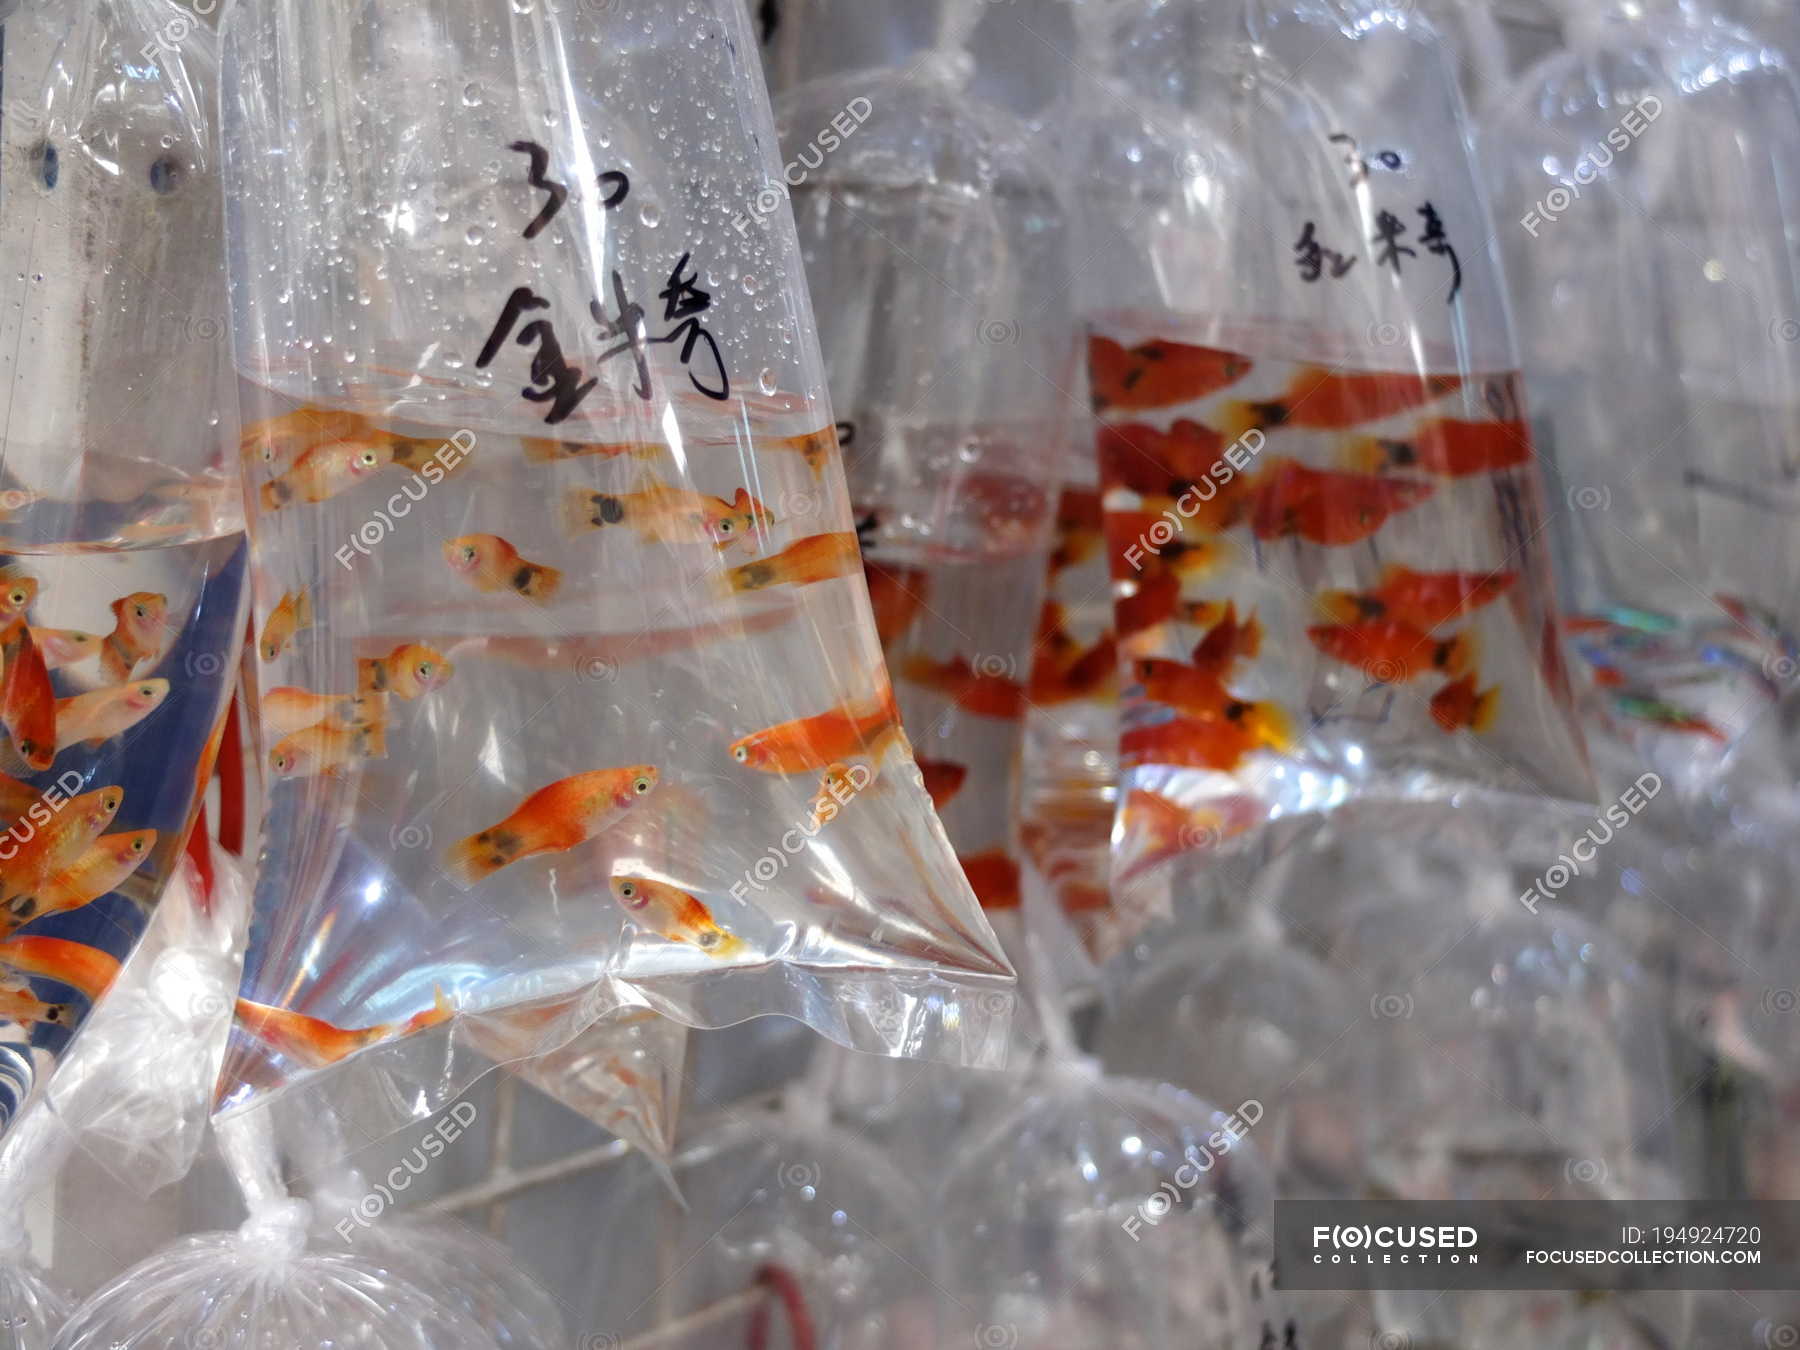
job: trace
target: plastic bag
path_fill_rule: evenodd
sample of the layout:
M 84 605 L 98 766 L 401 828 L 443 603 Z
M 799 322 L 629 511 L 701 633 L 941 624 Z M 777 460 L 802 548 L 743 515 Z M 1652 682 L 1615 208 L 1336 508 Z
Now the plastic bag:
M 696 1025 L 785 1011 L 852 1045 L 978 1059 L 999 1052 L 1002 1020 L 975 997 L 1011 979 L 920 789 L 880 660 L 791 230 L 777 193 L 772 130 L 741 6 L 714 0 L 689 14 L 643 0 L 553 12 L 460 2 L 429 15 L 368 0 L 336 0 L 327 15 L 284 1 L 234 11 L 225 22 L 228 215 L 258 563 L 262 717 L 272 788 L 237 1053 L 228 1108 L 366 1049 L 361 1074 L 334 1075 L 371 1133 L 441 1104 L 480 1069 L 446 1019 L 573 999 L 537 1046 L 548 1051 L 619 1007 L 648 1008 Z
M 1542 504 L 1486 209 L 1469 158 L 1459 97 L 1440 42 L 1419 15 L 1355 3 L 1169 0 L 1120 28 L 1114 68 L 1131 82 L 1095 104 L 1080 276 L 1125 689 L 1118 867 L 1128 873 L 1160 848 L 1192 861 L 1244 845 L 1270 819 L 1303 820 L 1359 796 L 1421 800 L 1475 788 L 1583 801 L 1593 791 L 1560 659 Z
M 5 1309 L 3 1325 L 8 1350 L 47 1350 L 55 1333 L 68 1317 L 73 1300 L 30 1255 L 26 1202 L 47 1184 L 54 1184 L 73 1142 L 56 1117 L 40 1102 L 10 1133 L 0 1148 L 0 1229 L 5 1236 L 0 1243 L 0 1308 Z
M 8 25 L 0 240 L 17 263 L 0 278 L 0 416 L 6 429 L 0 487 L 0 610 L 0 723 L 4 729 L 0 856 L 0 1122 L 12 1119 L 42 1083 L 139 938 L 188 837 L 216 753 L 242 626 L 246 567 L 236 481 L 224 449 L 234 408 L 222 327 L 224 279 L 210 98 L 217 57 L 209 35 L 173 0 L 86 0 L 56 9 L 32 7 Z M 172 294 L 194 309 L 173 313 Z

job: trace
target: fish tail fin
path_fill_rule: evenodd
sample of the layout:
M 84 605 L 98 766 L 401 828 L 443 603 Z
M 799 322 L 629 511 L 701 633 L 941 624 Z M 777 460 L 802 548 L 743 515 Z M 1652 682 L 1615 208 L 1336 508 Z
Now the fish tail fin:
M 295 631 L 311 628 L 314 622 L 313 608 L 310 590 L 304 586 L 291 594 L 293 619 Z
M 564 573 L 559 569 L 539 564 L 532 564 L 527 567 L 528 576 L 520 593 L 543 604 L 551 601 L 560 589 Z
M 1232 401 L 1222 405 L 1217 418 L 1217 431 L 1228 442 L 1234 441 L 1253 430 L 1263 430 L 1284 420 L 1285 411 L 1280 404 L 1239 401 Z
M 1453 677 L 1461 676 L 1475 666 L 1479 653 L 1476 637 L 1472 632 L 1465 631 L 1454 635 L 1444 641 L 1439 648 L 1440 664 L 1445 673 Z
M 574 487 L 565 490 L 559 505 L 560 520 L 565 533 L 576 536 L 599 529 L 609 522 L 603 509 L 606 496 L 587 488 Z
M 1253 611 L 1248 619 L 1242 624 L 1238 641 L 1237 656 L 1243 660 L 1254 660 L 1260 656 L 1264 633 L 1259 617 Z
M 1471 726 L 1476 733 L 1484 733 L 1491 730 L 1498 713 L 1500 693 L 1499 687 L 1495 686 L 1477 694 Z
M 362 695 L 385 692 L 388 686 L 386 667 L 384 662 L 378 658 L 358 659 L 357 694 Z
M 382 759 L 387 757 L 386 732 L 388 727 L 384 718 L 366 724 L 358 728 L 355 743 L 357 756 L 366 759 Z
M 480 882 L 498 871 L 510 860 L 497 851 L 489 837 L 491 831 L 482 831 L 458 842 L 447 851 L 446 861 L 451 873 L 470 883 Z
M 267 512 L 275 512 L 282 508 L 293 495 L 291 486 L 279 478 L 262 484 L 259 495 L 263 509 Z
M 729 933 L 715 925 L 712 930 L 718 934 L 718 938 L 707 951 L 713 959 L 725 960 L 734 958 L 741 954 L 747 947 L 745 940 L 734 934 Z
M 1365 615 L 1357 592 L 1342 590 L 1330 590 L 1317 594 L 1314 603 L 1315 612 L 1322 622 L 1336 626 L 1348 626 L 1361 621 Z
M 1341 450 L 1340 459 L 1342 467 L 1349 472 L 1368 474 L 1376 473 L 1390 466 L 1391 460 L 1386 444 L 1377 437 L 1366 436 L 1353 439 Z
M 1298 739 L 1293 719 L 1285 709 L 1272 702 L 1261 702 L 1254 705 L 1252 716 L 1258 740 L 1265 748 L 1281 753 L 1291 752 Z
M 543 463 L 555 461 L 563 457 L 559 448 L 561 443 L 553 439 L 544 437 L 525 437 L 520 440 L 521 450 L 526 461 L 532 463 Z

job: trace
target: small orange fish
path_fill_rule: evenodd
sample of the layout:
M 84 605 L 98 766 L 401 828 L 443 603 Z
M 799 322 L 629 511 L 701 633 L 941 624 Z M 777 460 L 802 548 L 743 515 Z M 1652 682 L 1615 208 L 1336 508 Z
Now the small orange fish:
M 1059 630 L 1056 634 L 1040 638 L 1032 673 L 1027 686 L 1027 699 L 1032 704 L 1045 707 L 1090 699 L 1104 699 L 1116 685 L 1118 657 L 1116 638 L 1109 632 L 1104 633 L 1089 647 L 1083 648 Z
M 963 786 L 968 772 L 966 766 L 955 762 L 918 758 L 915 762 L 920 772 L 924 786 L 935 808 L 941 809 L 956 796 Z
M 1228 447 L 1224 437 L 1206 426 L 1186 419 L 1177 421 L 1166 434 L 1138 424 L 1102 428 L 1099 436 L 1100 472 L 1107 487 L 1125 487 L 1143 497 L 1178 503 L 1189 521 L 1203 531 L 1223 532 L 1242 522 L 1251 500 L 1250 451 L 1235 445 Z
M 1247 717 L 1234 717 L 1229 706 L 1223 716 L 1201 719 L 1179 716 L 1153 726 L 1128 728 L 1120 737 L 1120 767 L 1131 768 L 1149 764 L 1208 769 L 1225 772 L 1235 771 L 1251 753 L 1261 748 L 1285 753 L 1292 742 L 1285 737 L 1286 728 L 1260 726 Z
M 850 532 L 811 535 L 798 540 L 776 554 L 733 568 L 725 574 L 729 590 L 738 593 L 751 592 L 782 584 L 801 586 L 852 574 L 861 566 L 861 554 L 856 535 Z
M 1412 626 L 1388 619 L 1361 624 L 1309 627 L 1307 636 L 1319 650 L 1336 660 L 1362 669 L 1373 683 L 1402 683 L 1433 672 L 1457 678 L 1472 666 L 1473 638 L 1464 632 L 1440 640 Z
M 246 461 L 259 461 L 273 469 L 282 467 L 300 450 L 348 437 L 368 434 L 374 431 L 372 424 L 362 415 L 347 410 L 304 407 L 291 412 L 252 423 L 243 429 L 240 439 L 241 454 Z
M 10 824 L 26 813 L 41 798 L 40 790 L 18 779 L 0 772 L 0 822 Z
M 510 591 L 540 604 L 549 603 L 560 587 L 563 573 L 558 569 L 529 562 L 506 539 L 490 534 L 471 534 L 448 540 L 441 547 L 447 564 L 478 590 L 487 593 Z
M 1114 605 L 1115 625 L 1119 639 L 1129 638 L 1165 623 L 1178 621 L 1212 623 L 1223 610 L 1209 602 L 1184 602 L 1181 597 L 1182 583 L 1180 578 L 1168 573 L 1146 576 L 1137 582 L 1132 593 L 1117 598 Z
M 1089 336 L 1088 363 L 1094 409 L 1098 412 L 1114 409 L 1137 411 L 1171 406 L 1201 399 L 1244 378 L 1254 366 L 1248 358 L 1218 349 L 1153 339 L 1128 349 L 1105 337 Z
M 106 741 L 129 731 L 164 702 L 170 690 L 168 679 L 156 678 L 107 687 L 54 701 L 55 750 L 59 751 L 83 741 L 95 749 Z
M 259 646 L 261 656 L 264 662 L 273 662 L 286 650 L 298 632 L 310 628 L 314 622 L 309 590 L 303 587 L 298 590 L 286 593 L 266 621 Z
M 1167 574 L 1186 579 L 1202 577 L 1216 570 L 1230 555 L 1229 544 L 1191 520 L 1171 522 L 1169 516 L 1140 511 L 1108 512 L 1106 526 L 1112 574 L 1116 581 Z
M 47 668 L 25 624 L 16 622 L 0 647 L 4 654 L 4 676 L 0 680 L 0 721 L 10 736 L 14 752 L 27 768 L 38 772 L 49 769 L 57 751 L 63 748 L 59 736 L 59 709 Z
M 1498 687 L 1478 692 L 1476 675 L 1471 672 L 1443 686 L 1431 699 L 1430 712 L 1434 721 L 1448 734 L 1465 728 L 1481 733 L 1490 729 L 1498 709 Z
M 647 486 L 630 493 L 605 493 L 583 488 L 568 488 L 563 499 L 563 522 L 568 533 L 575 535 L 620 524 L 632 529 L 642 541 L 668 543 L 708 542 L 722 551 L 741 541 L 753 542 L 758 532 L 766 535 L 776 522 L 772 513 L 741 487 L 731 502 L 651 479 Z
M 727 932 L 717 924 L 709 908 L 692 894 L 666 882 L 647 877 L 614 875 L 610 883 L 611 893 L 637 926 L 664 939 L 694 946 L 717 959 L 730 959 L 746 949 L 743 940 Z
M 1321 617 L 1335 624 L 1350 624 L 1389 618 L 1428 632 L 1492 602 L 1508 592 L 1517 579 L 1515 573 L 1420 573 L 1396 564 L 1385 569 L 1380 586 L 1372 592 L 1328 591 L 1318 596 L 1317 607 Z
M 1231 440 L 1251 429 L 1296 428 L 1323 430 L 1341 430 L 1386 418 L 1433 402 L 1462 387 L 1462 377 L 1454 375 L 1420 375 L 1416 373 L 1339 373 L 1317 365 L 1299 368 L 1282 395 L 1272 401 L 1230 403 L 1219 414 L 1220 431 Z
M 1344 546 L 1371 537 L 1393 515 L 1409 509 L 1432 497 L 1436 486 L 1429 481 L 1315 470 L 1291 460 L 1277 461 L 1258 481 L 1251 522 L 1254 535 L 1263 540 L 1297 537 L 1325 546 Z
M 7 903 L 20 896 L 37 892 L 48 878 L 73 866 L 112 821 L 123 801 L 123 792 L 117 787 L 106 787 L 77 796 L 57 805 L 46 798 L 42 812 L 34 811 L 31 822 L 18 821 L 0 842 L 0 903 Z
M 316 1070 L 342 1061 L 355 1052 L 382 1041 L 397 1039 L 448 1021 L 455 1011 L 439 987 L 435 992 L 434 1007 L 403 1021 L 356 1029 L 341 1028 L 329 1022 L 292 1011 L 239 998 L 235 1004 L 237 1023 L 245 1032 L 286 1057 Z
M 821 772 L 831 764 L 863 757 L 876 757 L 901 735 L 898 711 L 891 688 L 885 686 L 878 695 L 863 701 L 852 700 L 826 712 L 786 722 L 739 738 L 729 748 L 735 762 L 760 772 L 786 774 Z
M 275 512 L 295 501 L 315 504 L 327 501 L 371 478 L 394 461 L 393 437 L 372 431 L 316 445 L 302 453 L 292 466 L 261 487 L 260 498 L 264 511 Z
M 1148 699 L 1182 714 L 1185 719 L 1197 722 L 1222 722 L 1242 730 L 1252 748 L 1265 748 L 1286 753 L 1296 740 L 1291 717 L 1274 702 L 1243 700 L 1226 689 L 1216 673 L 1162 660 L 1146 660 L 1136 663 L 1135 671 Z
M 561 779 L 533 792 L 504 820 L 461 841 L 450 850 L 448 860 L 453 872 L 471 882 L 482 880 L 514 862 L 540 854 L 566 852 L 606 829 L 658 785 L 658 771 L 651 765 L 637 765 L 593 771 Z
M 807 434 L 765 442 L 758 448 L 763 448 L 798 453 L 816 480 L 821 478 L 826 466 L 838 451 L 839 441 L 836 428 L 832 427 Z
M 342 725 L 330 722 L 304 728 L 283 738 L 270 750 L 269 761 L 272 773 L 280 779 L 317 776 L 339 777 L 344 768 L 353 763 L 386 757 L 386 722 L 377 721 L 360 725 Z
M 16 565 L 0 566 L 0 632 L 9 631 L 14 623 L 22 621 L 41 588 L 38 580 Z
M 1529 431 L 1521 420 L 1474 422 L 1443 418 L 1426 421 L 1407 439 L 1367 438 L 1352 443 L 1345 451 L 1346 466 L 1368 473 L 1390 468 L 1416 470 L 1448 477 L 1467 477 L 1519 466 L 1531 462 L 1533 451 Z
M 873 773 L 864 766 L 860 766 L 863 776 L 859 783 L 852 766 L 835 763 L 826 768 L 821 777 L 819 789 L 809 804 L 810 818 L 818 828 L 833 820 L 858 792 L 873 780 Z
M 324 724 L 339 728 L 367 726 L 383 722 L 386 716 L 384 701 L 377 695 L 347 695 L 321 694 L 292 686 L 282 686 L 270 690 L 261 703 L 265 734 L 272 738 L 278 738 Z
M 969 857 L 957 856 L 971 887 L 985 910 L 1017 909 L 1021 901 L 1019 865 L 1004 850 L 994 849 Z
M 34 894 L 14 897 L 7 907 L 15 924 L 84 906 L 116 889 L 148 859 L 158 837 L 157 830 L 147 829 L 102 836 L 93 843 L 72 866 L 51 876 Z
M 78 991 L 90 1000 L 99 999 L 116 979 L 121 963 L 103 950 L 70 940 L 34 935 L 18 935 L 0 942 L 0 965 L 22 973 L 56 981 Z
M 1216 848 L 1226 837 L 1226 819 L 1220 812 L 1211 808 L 1189 809 L 1158 793 L 1133 788 L 1127 795 L 1121 818 L 1124 835 L 1132 846 L 1135 871 L 1141 871 L 1159 861 L 1186 852 Z
M 129 680 L 140 662 L 160 657 L 170 636 L 167 598 L 159 593 L 137 592 L 115 601 L 111 607 L 116 620 L 114 630 L 103 640 L 100 671 L 112 683 L 123 683 Z
M 104 639 L 99 635 L 71 629 L 53 629 L 32 627 L 30 631 L 33 640 L 45 662 L 46 668 L 53 671 L 77 665 L 99 654 Z
M 73 1022 L 74 1006 L 69 1003 L 50 1003 L 36 997 L 24 980 L 0 981 L 0 1019 L 27 1025 L 42 1023 L 50 1025 L 69 1026 Z
M 520 442 L 525 461 L 533 463 L 551 463 L 574 459 L 592 457 L 607 459 L 627 458 L 647 461 L 659 458 L 663 452 L 663 446 L 655 443 L 637 442 L 571 442 L 539 437 L 524 437 Z
M 929 585 L 929 575 L 920 569 L 896 568 L 865 560 L 864 571 L 877 631 L 884 650 L 908 629 L 925 603 Z
M 957 656 L 945 661 L 935 661 L 922 653 L 914 652 L 900 662 L 900 676 L 909 682 L 934 690 L 966 711 L 981 716 L 1002 719 L 1013 719 L 1024 715 L 1025 693 L 1020 682 L 996 670 L 991 672 L 974 669 L 966 658 Z
M 1196 645 L 1192 653 L 1193 664 L 1198 669 L 1211 672 L 1223 678 L 1239 660 L 1254 660 L 1260 653 L 1263 633 L 1260 622 L 1253 612 L 1247 620 L 1239 620 L 1235 602 L 1228 602 L 1219 620 Z
M 385 658 L 369 658 L 358 661 L 358 694 L 383 694 L 391 692 L 405 700 L 413 700 L 446 684 L 454 674 L 455 666 L 430 646 L 418 642 L 396 646 Z
M 1055 532 L 1056 544 L 1050 560 L 1050 571 L 1052 575 L 1078 566 L 1095 556 L 1104 542 L 1104 515 L 1101 496 L 1096 490 L 1064 486 L 1058 501 Z

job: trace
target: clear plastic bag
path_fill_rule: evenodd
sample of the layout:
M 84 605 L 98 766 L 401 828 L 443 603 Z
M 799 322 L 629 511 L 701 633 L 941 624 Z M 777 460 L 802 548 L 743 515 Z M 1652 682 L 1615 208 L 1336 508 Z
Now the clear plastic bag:
M 0 1234 L 0 1310 L 0 1342 L 10 1350 L 47 1350 L 54 1336 L 69 1314 L 73 1301 L 31 1254 L 27 1218 L 27 1202 L 46 1185 L 53 1185 L 72 1146 L 72 1139 L 53 1114 L 42 1102 L 32 1109 L 0 1146 Z
M 209 32 L 172 0 L 83 0 L 63 7 L 32 7 L 7 26 L 0 238 L 17 264 L 0 278 L 0 392 L 5 430 L 0 473 L 0 661 L 1 783 L 0 910 L 0 1123 L 11 1119 L 41 1085 L 140 937 L 188 838 L 218 747 L 243 624 L 247 568 L 234 464 L 224 451 L 236 413 L 223 326 L 225 286 L 212 108 L 217 52 Z
M 1085 179 L 1080 280 L 1125 681 L 1118 866 L 1129 873 L 1160 839 L 1190 863 L 1239 846 L 1271 818 L 1302 821 L 1357 797 L 1418 801 L 1474 788 L 1585 801 L 1593 790 L 1560 656 L 1542 501 L 1486 208 L 1468 150 L 1465 119 L 1444 47 L 1420 15 L 1347 0 L 1166 0 L 1119 27 L 1113 63 L 1122 83 L 1094 102 Z
M 335 0 L 326 12 L 283 1 L 235 10 L 225 22 L 228 214 L 259 582 L 258 632 L 270 798 L 239 1049 L 229 1065 L 231 1108 L 363 1049 L 358 1127 L 383 1128 L 442 1102 L 477 1070 L 447 1018 L 575 999 L 538 1045 L 548 1051 L 619 1007 L 648 1008 L 696 1025 L 785 1011 L 850 1044 L 981 1060 L 1004 1043 L 979 995 L 1011 977 L 933 816 L 899 728 L 859 570 L 854 531 L 750 33 L 740 5 L 717 0 L 678 13 L 648 0 L 552 10 L 457 2 L 430 15 L 372 0 Z

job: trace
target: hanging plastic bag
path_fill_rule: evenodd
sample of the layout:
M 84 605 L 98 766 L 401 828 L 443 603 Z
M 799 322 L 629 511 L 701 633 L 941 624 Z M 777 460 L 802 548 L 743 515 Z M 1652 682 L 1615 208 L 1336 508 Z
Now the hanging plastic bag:
M 4 1325 L 8 1350 L 47 1350 L 55 1334 L 67 1318 L 73 1302 L 31 1254 L 26 1206 L 32 1197 L 57 1178 L 74 1142 L 54 1114 L 41 1103 L 32 1109 L 0 1146 L 0 1218 L 4 1218 L 4 1240 L 0 1242 L 0 1308 L 5 1308 Z
M 1419 800 L 1474 788 L 1585 800 L 1592 788 L 1559 656 L 1543 507 L 1485 206 L 1468 156 L 1460 101 L 1440 42 L 1419 16 L 1357 3 L 1168 0 L 1121 29 L 1114 66 L 1131 84 L 1096 104 L 1080 276 L 1125 689 L 1118 864 L 1127 873 L 1162 848 L 1190 860 L 1239 846 L 1270 819 L 1302 820 L 1358 796 Z
M 447 1019 L 574 999 L 537 1046 L 549 1051 L 622 1006 L 712 1025 L 783 1011 L 863 1048 L 977 1059 L 999 1053 L 1004 1009 L 975 1006 L 1011 979 L 921 790 L 879 656 L 789 220 L 775 191 L 774 139 L 742 7 L 720 0 L 680 14 L 646 0 L 554 12 L 459 3 L 430 16 L 365 0 L 335 0 L 327 14 L 285 0 L 232 11 L 225 24 L 229 218 L 259 580 L 258 640 L 270 802 L 229 1108 L 366 1050 L 360 1071 L 339 1075 L 356 1127 L 378 1132 L 444 1102 L 481 1069 Z
M 0 488 L 0 723 L 3 727 L 0 860 L 0 1125 L 12 1118 L 41 1085 L 140 937 L 185 844 L 215 755 L 242 626 L 246 567 L 234 463 L 225 453 L 235 412 L 223 326 L 225 288 L 211 106 L 217 54 L 209 33 L 173 0 L 85 0 L 64 7 L 29 8 L 8 25 L 0 240 L 16 263 L 0 280 L 0 414 L 5 430 Z

